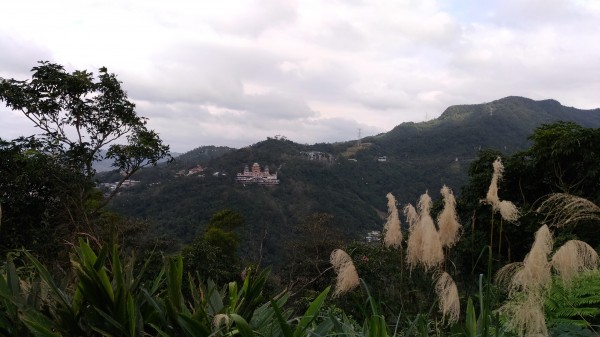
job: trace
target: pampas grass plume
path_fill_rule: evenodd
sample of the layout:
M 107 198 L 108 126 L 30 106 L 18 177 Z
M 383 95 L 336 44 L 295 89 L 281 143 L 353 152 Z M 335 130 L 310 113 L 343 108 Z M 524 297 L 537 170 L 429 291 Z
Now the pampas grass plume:
M 442 314 L 449 324 L 457 322 L 460 315 L 460 301 L 457 287 L 451 276 L 447 272 L 443 272 L 437 279 L 435 287 L 435 291 L 439 299 L 439 307 Z
M 423 239 L 423 233 L 422 226 L 420 226 L 419 216 L 414 206 L 409 203 L 404 209 L 404 214 L 406 215 L 409 226 L 409 234 L 407 242 L 407 261 L 410 271 L 418 264 L 420 260 L 421 250 Z
M 330 260 L 331 264 L 332 264 L 337 275 L 337 279 L 333 296 L 336 297 L 353 289 L 359 285 L 359 279 L 358 274 L 351 258 L 346 252 L 340 249 L 336 249 L 331 253 Z
M 390 192 L 386 196 L 388 200 L 388 216 L 386 224 L 384 226 L 384 243 L 386 247 L 392 247 L 396 248 L 401 246 L 402 240 L 403 239 L 402 234 L 400 221 L 395 198 Z
M 439 228 L 439 233 L 441 244 L 445 247 L 453 247 L 459 239 L 461 226 L 456 213 L 456 201 L 451 189 L 444 185 L 441 190 L 444 202 L 444 207 L 437 220 Z
M 551 280 L 551 271 L 548 257 L 552 249 L 553 241 L 552 235 L 547 225 L 542 225 L 535 234 L 534 244 L 529 252 L 523 261 L 523 268 L 514 275 L 512 284 L 513 290 L 519 288 L 528 292 L 540 291 L 547 288 Z
M 553 242 L 552 235 L 547 225 L 542 225 L 535 234 L 535 238 L 532 247 L 522 263 L 516 263 L 510 264 L 500 269 L 496 277 L 496 282 L 508 284 L 510 300 L 497 310 L 508 318 L 505 326 L 515 331 L 521 336 L 548 336 L 543 307 L 544 294 L 551 281 L 551 270 L 548 258 Z
M 405 214 L 406 214 L 410 225 L 409 232 L 409 236 L 407 244 L 407 262 L 411 270 L 420 262 L 426 271 L 442 263 L 444 257 L 439 235 L 429 211 L 430 212 L 432 201 L 427 192 L 421 196 L 417 206 L 419 210 L 418 215 L 415 209 L 410 205 L 405 208 Z
M 498 158 L 493 162 L 493 173 L 489 188 L 484 202 L 490 204 L 493 208 L 495 212 L 498 208 L 500 201 L 498 195 L 498 183 L 501 179 L 503 174 L 504 168 L 500 157 L 496 157 Z
M 543 298 L 530 294 L 515 302 L 511 301 L 501 307 L 498 311 L 504 316 L 509 318 L 505 323 L 507 328 L 517 332 L 519 336 L 548 336 L 548 332 L 543 309 Z
M 214 328 L 218 328 L 222 325 L 229 326 L 230 322 L 230 319 L 228 315 L 224 314 L 216 314 L 213 318 L 213 319 L 212 323 Z
M 565 284 L 569 284 L 572 279 L 577 273 L 598 268 L 600 261 L 598 254 L 590 245 L 582 241 L 576 240 L 570 240 L 561 246 L 554 254 L 551 261 L 551 265 L 557 272 Z
M 552 226 L 561 227 L 571 223 L 575 223 L 581 221 L 600 221 L 600 207 L 587 199 L 565 193 L 555 193 L 549 195 L 540 206 L 537 211 L 547 213 L 546 219 Z
M 519 219 L 520 213 L 518 209 L 512 202 L 504 200 L 502 200 L 498 205 L 498 210 L 504 220 L 511 222 L 514 222 Z

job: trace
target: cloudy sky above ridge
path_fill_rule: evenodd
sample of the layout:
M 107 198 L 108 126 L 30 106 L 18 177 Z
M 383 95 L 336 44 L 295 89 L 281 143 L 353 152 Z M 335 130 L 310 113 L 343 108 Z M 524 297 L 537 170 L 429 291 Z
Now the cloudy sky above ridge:
M 0 77 L 26 79 L 38 60 L 47 60 L 62 64 L 69 70 L 84 69 L 95 71 L 102 66 L 117 74 L 139 114 L 149 118 L 149 126 L 158 132 L 173 151 L 182 152 L 203 145 L 222 145 L 242 147 L 279 134 L 299 143 L 329 142 L 356 139 L 360 128 L 362 136 L 384 132 L 403 122 L 437 118 L 449 105 L 483 103 L 511 95 L 525 96 L 534 99 L 556 99 L 565 105 L 588 109 L 600 107 L 600 0 L 504 0 L 488 1 L 466 0 L 329 0 L 235 0 L 163 1 L 109 0 L 93 1 L 71 0 L 5 1 L 0 12 Z M 26 118 L 0 104 L 0 138 L 10 139 L 34 132 Z

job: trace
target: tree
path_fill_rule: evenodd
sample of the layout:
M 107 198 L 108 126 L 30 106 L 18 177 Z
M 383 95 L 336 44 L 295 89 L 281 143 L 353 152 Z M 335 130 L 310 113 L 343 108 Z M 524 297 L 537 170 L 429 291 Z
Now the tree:
M 12 142 L 7 142 L 0 139 L 0 202 L 3 208 L 2 224 L 0 228 L 0 252 L 22 247 L 33 250 L 46 256 L 52 256 L 61 245 L 63 240 L 73 228 L 63 225 L 70 222 L 69 215 L 76 213 L 73 196 L 78 194 L 79 189 L 85 182 L 81 174 L 65 169 L 51 156 L 46 155 L 38 141 L 31 137 L 18 139 Z M 71 212 L 64 212 L 68 208 Z
M 105 67 L 100 68 L 98 78 L 86 70 L 77 70 L 71 73 L 67 72 L 62 65 L 40 61 L 38 66 L 32 68 L 32 80 L 0 79 L 0 99 L 10 108 L 21 111 L 42 133 L 37 139 L 45 145 L 45 151 L 60 158 L 65 165 L 91 179 L 95 173 L 93 166 L 94 161 L 109 158 L 114 160 L 113 165 L 123 173 L 121 183 L 143 167 L 156 164 L 161 159 L 169 156 L 169 147 L 165 145 L 155 132 L 146 128 L 146 118 L 138 116 L 135 110 L 135 104 L 130 101 L 115 74 L 109 73 Z M 124 140 L 126 144 L 115 144 Z
M 113 165 L 122 172 L 120 184 L 145 166 L 154 165 L 163 158 L 170 158 L 168 146 L 164 144 L 155 132 L 146 128 L 146 119 L 137 115 L 134 104 L 129 101 L 116 76 L 108 72 L 106 68 L 100 68 L 98 78 L 86 70 L 69 73 L 60 65 L 43 61 L 32 69 L 33 74 L 31 80 L 0 79 L 0 101 L 13 110 L 21 111 L 41 132 L 37 135 L 12 141 L 0 140 L 0 203 L 3 207 L 4 217 L 0 235 L 0 248 L 7 249 L 25 247 L 47 257 L 53 256 L 56 245 L 50 250 L 42 247 L 48 243 L 58 243 L 62 246 L 76 233 L 93 231 L 95 215 L 117 193 L 116 188 L 110 197 L 104 199 L 94 187 L 94 161 L 106 158 L 114 159 Z
M 218 282 L 227 282 L 236 279 L 239 272 L 238 265 L 238 248 L 240 239 L 234 230 L 243 225 L 245 221 L 242 216 L 238 213 L 229 209 L 224 209 L 213 214 L 204 232 L 194 239 L 192 243 L 184 248 L 182 253 L 186 270 L 193 273 L 198 272 L 201 277 Z

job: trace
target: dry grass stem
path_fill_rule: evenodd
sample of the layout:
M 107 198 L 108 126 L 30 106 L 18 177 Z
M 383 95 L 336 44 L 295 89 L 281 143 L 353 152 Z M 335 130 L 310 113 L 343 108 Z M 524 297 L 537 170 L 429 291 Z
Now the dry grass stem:
M 542 213 L 546 213 L 546 220 L 551 226 L 562 227 L 571 223 L 576 223 L 580 221 L 600 221 L 600 207 L 587 199 L 565 193 L 555 193 L 549 195 L 541 204 L 537 211 Z
M 460 301 L 457 287 L 451 276 L 447 272 L 443 272 L 438 278 L 436 282 L 435 289 L 437 295 L 439 299 L 439 307 L 441 312 L 448 324 L 454 323 L 458 321 L 460 314 Z
M 397 203 L 395 198 L 390 192 L 386 196 L 388 200 L 388 216 L 387 221 L 384 226 L 384 243 L 386 247 L 392 247 L 396 248 L 401 246 L 402 241 L 403 237 L 402 236 L 401 225 L 397 208 L 396 203 Z
M 439 235 L 442 246 L 447 247 L 451 247 L 455 245 L 460 236 L 461 225 L 458 221 L 458 217 L 456 213 L 456 201 L 451 189 L 444 185 L 441 191 L 444 202 L 444 207 L 437 220 L 439 228 Z
M 565 284 L 570 284 L 570 282 L 575 275 L 580 272 L 597 269 L 599 265 L 600 261 L 598 254 L 592 247 L 583 241 L 575 240 L 570 240 L 561 246 L 552 257 L 551 264 Z
M 330 260 L 331 264 L 332 264 L 337 275 L 337 279 L 333 296 L 336 297 L 353 289 L 359 285 L 359 279 L 358 274 L 351 258 L 346 252 L 340 249 L 336 249 L 331 253 Z

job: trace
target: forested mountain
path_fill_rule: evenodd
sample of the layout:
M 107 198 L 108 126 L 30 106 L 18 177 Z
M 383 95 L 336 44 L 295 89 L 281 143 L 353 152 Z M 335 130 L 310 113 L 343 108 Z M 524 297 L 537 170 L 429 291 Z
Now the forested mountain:
M 112 203 L 112 209 L 124 214 L 148 219 L 152 224 L 153 234 L 180 243 L 188 243 L 205 228 L 212 214 L 222 209 L 228 208 L 241 214 L 246 221 L 238 230 L 241 239 L 243 256 L 254 258 L 261 254 L 264 262 L 278 263 L 278 257 L 285 253 L 287 243 L 299 238 L 310 238 L 323 233 L 306 233 L 306 226 L 301 226 L 309 216 L 319 213 L 330 214 L 329 228 L 341 236 L 360 239 L 370 230 L 380 230 L 387 210 L 386 194 L 391 191 L 401 204 L 414 203 L 419 195 L 428 190 L 434 199 L 438 199 L 440 189 L 445 183 L 457 193 L 466 181 L 468 167 L 482 149 L 493 148 L 509 154 L 525 149 L 529 144 L 527 137 L 541 124 L 559 121 L 573 121 L 585 127 L 600 127 L 600 109 L 582 110 L 563 106 L 555 100 L 536 101 L 519 97 L 507 97 L 490 103 L 449 107 L 438 119 L 420 123 L 403 123 L 386 133 L 349 142 L 329 144 L 301 145 L 280 137 L 269 139 L 238 150 L 214 147 L 202 147 L 178 157 L 174 163 L 142 170 L 134 177 L 140 184 L 123 191 Z M 255 162 L 277 173 L 280 184 L 275 186 L 243 185 L 235 182 L 236 174 Z M 204 170 L 201 174 L 180 174 L 200 164 Z M 111 174 L 101 176 L 104 181 L 111 181 Z

